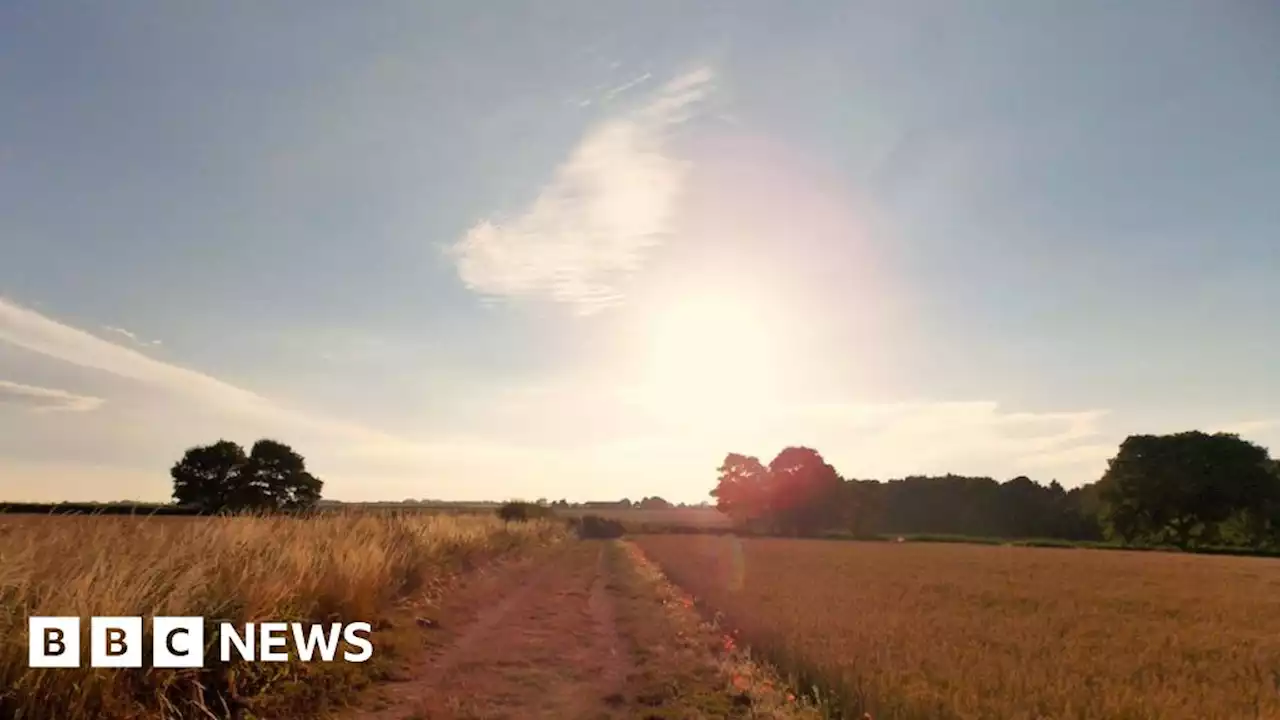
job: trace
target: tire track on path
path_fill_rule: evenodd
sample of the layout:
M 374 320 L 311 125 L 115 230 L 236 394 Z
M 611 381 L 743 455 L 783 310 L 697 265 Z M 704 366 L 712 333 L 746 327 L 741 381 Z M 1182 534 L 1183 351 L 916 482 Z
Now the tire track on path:
M 448 643 L 426 652 L 415 670 L 410 671 L 413 680 L 384 689 L 382 707 L 349 716 L 363 720 L 431 720 L 447 718 L 554 718 L 558 720 L 623 718 L 616 706 L 630 665 L 618 636 L 603 542 L 577 542 L 530 566 L 511 572 L 499 573 L 449 599 L 450 606 L 487 605 L 453 633 Z

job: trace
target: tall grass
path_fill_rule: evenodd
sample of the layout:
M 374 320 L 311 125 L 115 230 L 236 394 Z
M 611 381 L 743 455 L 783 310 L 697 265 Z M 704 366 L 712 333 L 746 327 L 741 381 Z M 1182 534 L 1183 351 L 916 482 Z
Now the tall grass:
M 297 716 L 368 680 L 381 665 L 217 663 L 216 634 L 206 631 L 206 668 L 194 670 L 122 669 L 28 669 L 27 618 L 33 614 L 82 617 L 81 666 L 87 665 L 89 616 L 144 616 L 145 654 L 149 658 L 151 615 L 201 616 L 237 623 L 276 620 L 312 622 L 370 622 L 383 627 L 398 601 L 416 594 L 438 592 L 450 576 L 493 558 L 559 540 L 565 531 L 557 522 L 505 523 L 495 517 L 375 513 L 306 517 L 135 518 L 121 517 L 0 517 L 0 717 L 28 720 L 108 718 Z M 375 660 L 388 649 L 375 632 Z

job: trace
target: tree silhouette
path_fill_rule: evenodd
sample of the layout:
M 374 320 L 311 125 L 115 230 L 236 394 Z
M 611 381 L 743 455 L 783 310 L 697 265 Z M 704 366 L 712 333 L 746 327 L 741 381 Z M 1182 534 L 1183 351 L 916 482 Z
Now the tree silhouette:
M 926 534 L 1065 539 L 1097 541 L 1104 539 L 1098 519 L 1100 502 L 1096 483 L 1068 491 L 1055 481 L 1046 486 L 1022 475 L 1002 484 L 991 478 L 956 475 L 906 477 L 885 482 L 867 479 L 844 479 L 812 448 L 794 447 L 783 450 L 766 468 L 757 458 L 730 452 L 718 469 L 717 484 L 711 491 L 717 507 L 744 530 L 806 534 L 834 531 L 860 536 Z M 1280 540 L 1280 503 L 1276 503 L 1273 524 L 1263 517 L 1253 524 L 1274 530 Z
M 837 472 L 816 450 L 806 447 L 789 447 L 782 450 L 769 465 L 770 503 L 775 521 L 783 532 L 790 534 L 810 534 L 840 524 L 840 507 L 842 480 Z
M 729 453 L 719 468 L 717 485 L 709 494 L 716 499 L 717 509 L 740 522 L 762 517 L 770 511 L 770 475 L 768 470 L 757 458 L 736 453 Z
M 1123 442 L 1100 483 L 1106 518 L 1115 533 L 1126 540 L 1171 541 L 1182 547 L 1216 541 L 1219 525 L 1236 514 L 1264 507 L 1277 497 L 1277 485 L 1267 450 L 1230 433 L 1209 434 L 1194 431 L 1161 436 L 1133 435 Z
M 760 521 L 776 530 L 789 534 L 808 534 L 838 526 L 853 527 L 850 512 L 854 506 L 845 492 L 839 474 L 814 449 L 803 447 L 788 447 L 781 451 L 767 468 L 755 457 L 729 452 L 719 469 L 718 484 L 710 493 L 717 501 L 717 508 L 737 521 L 750 524 Z
M 169 472 L 174 480 L 173 498 L 180 505 L 194 507 L 204 512 L 272 511 L 299 510 L 312 507 L 319 501 L 323 482 L 306 471 L 304 458 L 285 443 L 263 438 L 256 442 L 247 456 L 241 445 L 223 439 L 211 445 L 189 448 Z
M 213 444 L 188 449 L 181 460 L 173 466 L 170 473 L 174 481 L 173 497 L 178 504 L 195 507 L 203 511 L 217 512 L 232 506 L 232 498 L 244 494 L 239 488 L 241 473 L 248 459 L 242 447 L 231 441 L 221 440 Z

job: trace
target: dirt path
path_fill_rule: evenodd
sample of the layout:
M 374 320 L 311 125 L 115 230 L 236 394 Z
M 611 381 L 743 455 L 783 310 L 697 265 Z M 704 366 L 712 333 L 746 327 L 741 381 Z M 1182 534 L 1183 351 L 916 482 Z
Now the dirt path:
M 748 694 L 732 684 L 738 679 L 714 653 L 724 639 L 689 617 L 681 623 L 670 614 L 679 604 L 659 596 L 652 581 L 638 571 L 627 546 L 615 541 L 574 541 L 536 560 L 513 564 L 471 579 L 420 622 L 427 628 L 406 627 L 403 634 L 419 634 L 424 647 L 394 682 L 382 684 L 354 710 L 343 714 L 344 720 L 470 720 L 506 718 L 572 720 L 602 720 L 682 718 L 787 717 L 791 715 L 758 712 Z
M 448 718 L 614 718 L 610 702 L 616 702 L 628 674 L 627 656 L 621 649 L 607 585 L 604 543 L 582 542 L 535 563 L 508 569 L 462 590 L 441 612 L 440 633 L 448 636 L 424 654 L 417 670 L 408 670 L 408 681 L 383 689 L 382 708 L 354 715 L 368 720 L 398 720 Z

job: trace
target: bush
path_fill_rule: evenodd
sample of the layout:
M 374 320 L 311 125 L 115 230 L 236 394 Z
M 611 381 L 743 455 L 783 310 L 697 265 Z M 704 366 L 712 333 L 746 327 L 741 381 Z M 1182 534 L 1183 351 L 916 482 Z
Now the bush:
M 595 515 L 586 515 L 571 522 L 571 524 L 577 532 L 580 538 L 589 539 L 609 539 L 622 537 L 625 533 L 625 527 L 620 521 Z
M 497 515 L 503 520 L 509 522 L 522 522 L 544 518 L 549 518 L 554 515 L 553 511 L 549 508 L 532 503 L 521 501 L 509 501 L 498 508 Z

